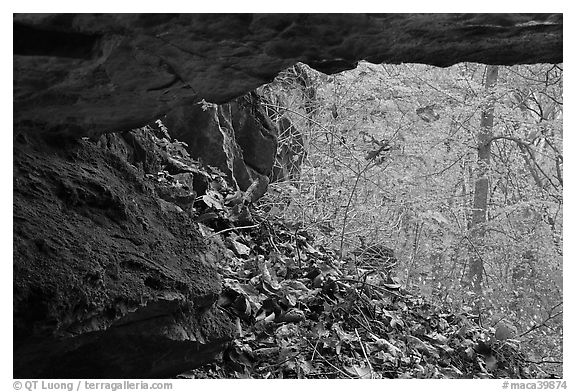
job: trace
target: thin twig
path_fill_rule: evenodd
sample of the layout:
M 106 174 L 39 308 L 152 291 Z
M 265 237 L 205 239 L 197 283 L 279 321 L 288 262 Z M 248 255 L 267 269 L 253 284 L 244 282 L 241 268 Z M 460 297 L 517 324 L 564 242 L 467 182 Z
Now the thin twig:
M 270 237 L 268 239 L 271 244 L 278 254 L 282 254 L 281 253 L 274 241 L 273 242 L 272 236 L 268 236 Z
M 359 171 L 352 189 L 349 196 L 348 201 L 345 208 L 341 234 L 339 252 L 340 257 L 342 257 L 343 248 L 347 222 L 348 218 L 348 215 L 351 203 L 357 188 L 360 179 L 363 174 L 370 168 L 372 161 L 370 161 L 363 169 Z
M 224 234 L 223 233 L 235 230 L 246 229 L 255 228 L 259 226 L 259 224 L 255 224 L 257 225 L 243 226 L 237 227 L 233 227 L 216 232 L 204 238 L 207 239 L 208 239 L 220 234 Z
M 546 320 L 545 320 L 541 323 L 532 327 L 523 333 L 518 336 L 518 338 L 520 338 L 532 332 L 537 329 L 544 327 L 551 328 L 545 323 L 552 319 L 558 316 L 563 314 L 563 311 L 559 311 L 559 312 L 553 315 L 549 315 Z
M 364 320 L 366 324 L 361 323 L 355 316 L 352 316 L 354 319 L 368 331 L 372 333 L 372 329 L 370 325 L 370 323 L 363 311 L 356 305 L 355 306 L 355 307 L 360 314 Z M 371 317 L 374 318 L 373 314 Z
M 296 228 L 293 238 L 294 238 L 294 242 L 296 250 L 297 250 L 298 262 L 298 268 L 301 269 L 302 267 L 302 263 L 300 250 L 298 242 L 298 228 Z
M 317 347 L 320 341 L 320 336 L 317 340 L 317 341 L 314 347 L 313 346 L 314 351 L 313 351 L 311 359 L 311 362 L 314 361 L 314 357 L 317 351 Z
M 549 360 L 535 361 L 525 360 L 525 362 L 535 364 L 562 364 L 565 362 L 561 361 L 553 361 Z
M 359 341 L 360 346 L 364 355 L 366 361 L 369 367 L 370 371 L 370 378 L 373 379 L 373 369 L 371 364 L 369 360 L 365 349 L 359 334 L 358 333 L 357 329 L 355 327 L 355 333 Z
M 340 278 L 335 280 L 335 282 L 341 281 L 346 282 L 352 282 L 360 284 L 367 286 L 369 286 L 377 290 L 380 290 L 404 299 L 408 298 L 404 296 L 393 291 L 387 289 L 383 287 L 365 282 L 360 281 L 356 279 L 346 278 Z
M 334 365 L 329 361 L 321 354 L 317 351 L 315 347 L 312 345 L 308 339 L 304 338 L 309 345 L 313 348 L 314 352 L 318 354 L 319 357 L 323 360 L 331 367 L 348 378 L 353 378 L 352 376 L 340 369 Z

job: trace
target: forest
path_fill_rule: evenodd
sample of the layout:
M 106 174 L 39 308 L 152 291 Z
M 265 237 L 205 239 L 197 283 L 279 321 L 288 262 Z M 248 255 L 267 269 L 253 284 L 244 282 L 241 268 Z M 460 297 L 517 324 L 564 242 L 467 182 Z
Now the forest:
M 280 129 L 273 179 L 265 196 L 254 204 L 264 220 L 284 222 L 295 239 L 313 237 L 319 249 L 329 249 L 340 272 L 368 293 L 370 287 L 416 294 L 431 304 L 472 318 L 486 330 L 472 340 L 502 340 L 525 353 L 521 364 L 527 371 L 508 375 L 548 377 L 562 372 L 562 185 L 562 65 L 487 66 L 474 63 L 464 63 L 445 68 L 414 64 L 391 65 L 362 63 L 356 69 L 327 77 L 300 63 L 279 75 L 275 81 L 258 89 L 267 112 Z M 287 279 L 286 264 L 302 263 L 306 255 L 293 253 L 288 243 L 275 255 L 284 270 L 272 273 Z M 342 331 L 339 341 L 362 346 L 361 340 Z M 364 362 L 346 373 L 367 374 L 368 356 Z M 431 376 L 423 366 L 420 376 Z M 485 366 L 494 371 L 490 357 Z

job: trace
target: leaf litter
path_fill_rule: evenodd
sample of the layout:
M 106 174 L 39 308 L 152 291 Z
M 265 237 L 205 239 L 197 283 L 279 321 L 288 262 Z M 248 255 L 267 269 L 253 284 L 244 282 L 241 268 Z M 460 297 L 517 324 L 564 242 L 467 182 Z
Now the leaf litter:
M 223 173 L 190 158 L 181 142 L 153 137 L 165 168 L 147 176 L 161 198 L 175 206 L 178 212 L 189 214 L 195 219 L 206 239 L 226 250 L 217 267 L 222 278 L 222 291 L 217 304 L 230 318 L 236 330 L 234 339 L 218 361 L 181 374 L 180 378 L 355 378 L 359 379 L 402 378 L 529 378 L 527 359 L 518 343 L 504 326 L 495 331 L 479 325 L 479 316 L 471 313 L 454 313 L 405 290 L 400 282 L 394 281 L 381 271 L 350 268 L 348 261 L 339 259 L 336 251 L 316 245 L 312 235 L 292 222 L 278 219 L 264 218 L 265 214 L 228 186 Z

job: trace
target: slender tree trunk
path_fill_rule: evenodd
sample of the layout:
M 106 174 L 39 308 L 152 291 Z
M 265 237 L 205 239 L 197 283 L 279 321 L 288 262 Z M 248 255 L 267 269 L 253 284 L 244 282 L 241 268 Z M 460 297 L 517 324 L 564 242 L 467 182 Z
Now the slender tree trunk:
M 494 101 L 491 97 L 489 103 L 481 115 L 480 129 L 478 133 L 478 172 L 474 190 L 473 212 L 470 227 L 474 246 L 469 265 L 469 278 L 473 288 L 477 292 L 481 292 L 484 266 L 480 251 L 484 242 L 485 230 L 485 224 L 487 220 L 487 207 L 489 195 L 489 184 L 488 171 L 490 163 L 491 143 L 493 135 L 494 105 Z M 498 74 L 498 66 L 492 65 L 488 65 L 486 71 L 485 86 L 486 90 L 490 90 L 496 85 Z

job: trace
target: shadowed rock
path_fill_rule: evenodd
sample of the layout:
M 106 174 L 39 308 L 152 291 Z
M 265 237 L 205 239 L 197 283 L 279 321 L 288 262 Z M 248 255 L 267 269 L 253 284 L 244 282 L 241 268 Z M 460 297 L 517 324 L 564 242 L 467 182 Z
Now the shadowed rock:
M 562 14 L 346 14 L 96 14 L 15 14 L 14 20 L 14 107 L 15 124 L 37 124 L 35 132 L 56 132 L 79 136 L 129 129 L 144 125 L 180 105 L 195 103 L 202 99 L 216 103 L 224 103 L 272 80 L 282 70 L 300 61 L 328 74 L 354 68 L 359 60 L 381 63 L 415 62 L 443 66 L 465 61 L 498 64 L 562 62 Z
M 176 208 L 166 209 L 167 202 L 159 198 L 144 178 L 144 174 L 127 161 L 128 147 L 119 137 L 109 139 L 105 148 L 87 140 L 74 143 L 48 143 L 19 135 L 15 140 L 14 175 L 14 254 L 13 265 L 14 378 L 170 377 L 211 360 L 233 336 L 230 321 L 215 305 L 222 286 L 214 263 L 223 256 L 219 247 L 209 247 L 197 230 L 190 216 Z

